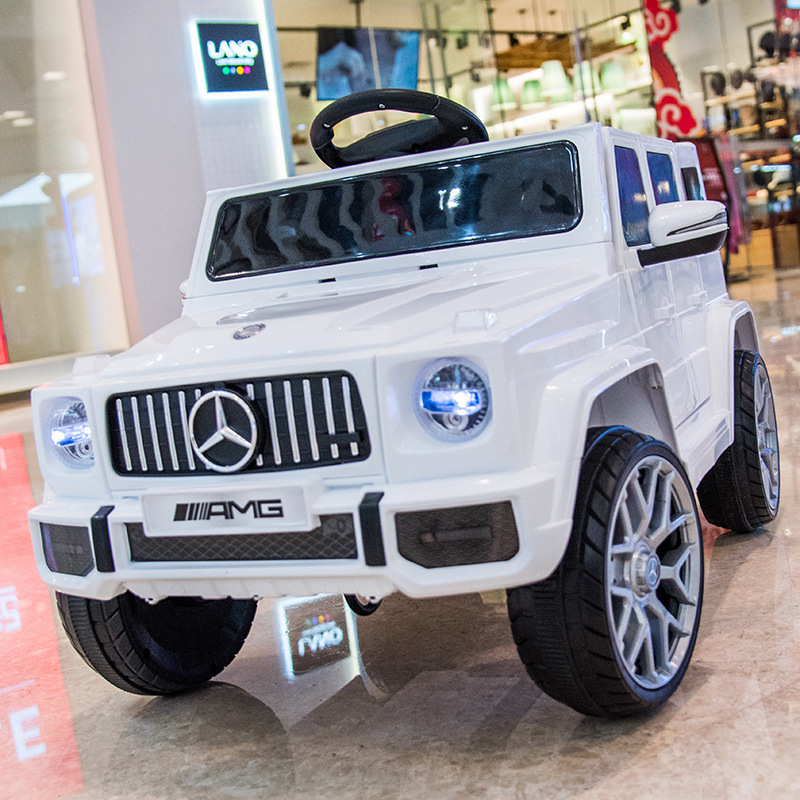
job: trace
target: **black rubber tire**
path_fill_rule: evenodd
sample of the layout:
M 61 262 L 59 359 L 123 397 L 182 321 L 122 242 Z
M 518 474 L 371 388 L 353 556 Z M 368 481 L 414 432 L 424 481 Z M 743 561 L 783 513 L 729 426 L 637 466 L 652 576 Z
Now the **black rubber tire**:
M 766 367 L 759 353 L 747 350 L 737 350 L 734 354 L 734 439 L 700 483 L 697 490 L 699 501 L 707 520 L 715 525 L 738 532 L 750 532 L 772 521 L 777 514 L 780 498 L 780 471 L 777 432 L 774 427 L 774 409 L 770 382 Z M 756 390 L 760 382 L 766 389 L 766 398 L 770 408 L 757 408 Z M 763 415 L 770 412 L 772 421 L 765 426 Z M 762 466 L 769 471 L 770 477 L 766 478 L 762 472 Z M 762 427 L 759 435 L 759 415 Z M 764 487 L 767 479 L 771 488 Z M 769 462 L 768 467 L 761 456 Z
M 599 432 L 590 431 L 581 469 L 571 536 L 565 556 L 556 571 L 545 581 L 507 590 L 508 608 L 514 639 L 521 659 L 531 677 L 546 694 L 586 715 L 615 718 L 653 710 L 663 704 L 679 685 L 687 669 L 696 640 L 702 604 L 703 572 L 702 538 L 693 493 L 688 477 L 671 449 L 662 442 L 619 426 Z M 676 530 L 673 542 L 668 538 L 663 544 L 674 548 L 687 529 L 693 542 L 690 581 L 697 595 L 684 611 L 672 606 L 686 622 L 687 634 L 673 637 L 675 641 L 664 650 L 676 659 L 675 671 L 664 684 L 648 688 L 625 661 L 613 632 L 617 611 L 608 586 L 611 567 L 607 569 L 614 537 L 615 514 L 628 478 L 632 481 L 642 465 L 667 461 L 671 466 L 672 482 L 663 481 L 671 499 L 669 521 L 685 512 L 686 523 Z M 679 480 L 682 508 L 678 508 L 672 488 Z M 667 610 L 675 601 L 665 599 Z
M 349 608 L 356 614 L 360 616 L 368 616 L 374 613 L 380 606 L 383 600 L 372 601 L 359 595 L 345 594 L 344 599 Z
M 257 606 L 254 600 L 179 598 L 167 598 L 152 606 L 130 592 L 105 601 L 56 593 L 57 607 L 68 638 L 77 651 L 92 668 L 113 685 L 131 693 L 149 695 L 167 695 L 193 689 L 205 683 L 224 669 L 240 650 L 250 630 Z

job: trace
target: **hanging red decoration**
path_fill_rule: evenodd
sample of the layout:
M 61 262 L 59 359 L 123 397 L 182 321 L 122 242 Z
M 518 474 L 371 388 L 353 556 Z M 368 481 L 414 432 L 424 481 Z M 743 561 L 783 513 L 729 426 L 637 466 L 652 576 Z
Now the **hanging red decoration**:
M 679 80 L 674 66 L 668 57 L 664 49 L 665 44 L 679 28 L 677 13 L 672 9 L 661 8 L 658 0 L 644 0 L 643 4 L 654 88 L 658 135 L 664 138 L 675 139 L 681 137 L 702 135 L 704 131 L 697 121 L 692 111 L 683 101 Z

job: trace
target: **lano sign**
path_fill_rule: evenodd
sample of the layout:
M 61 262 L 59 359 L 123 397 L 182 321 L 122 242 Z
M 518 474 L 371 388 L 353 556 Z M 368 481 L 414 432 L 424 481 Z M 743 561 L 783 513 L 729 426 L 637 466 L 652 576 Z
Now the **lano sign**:
M 263 91 L 268 88 L 258 23 L 214 23 L 200 22 L 196 24 L 205 81 L 206 91 L 210 93 Z

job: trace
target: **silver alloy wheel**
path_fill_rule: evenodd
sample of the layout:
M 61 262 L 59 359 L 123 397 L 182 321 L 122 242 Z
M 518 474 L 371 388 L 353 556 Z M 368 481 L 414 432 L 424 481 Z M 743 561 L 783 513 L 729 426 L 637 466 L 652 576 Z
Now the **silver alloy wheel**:
M 620 663 L 639 686 L 651 690 L 661 688 L 676 675 L 689 651 L 698 611 L 702 580 L 703 554 L 698 520 L 694 511 L 691 489 L 668 460 L 658 456 L 645 457 L 632 469 L 619 493 L 610 523 L 606 560 L 606 606 Z
M 780 475 L 779 471 L 777 425 L 771 385 L 763 362 L 758 362 L 754 385 L 754 397 L 757 444 L 760 462 L 761 477 L 764 493 L 772 513 L 776 512 L 780 494 Z

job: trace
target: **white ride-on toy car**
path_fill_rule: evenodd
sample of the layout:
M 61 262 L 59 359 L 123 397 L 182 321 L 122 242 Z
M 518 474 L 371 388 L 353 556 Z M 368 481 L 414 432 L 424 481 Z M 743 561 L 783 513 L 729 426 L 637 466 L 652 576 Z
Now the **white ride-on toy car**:
M 592 125 L 492 142 L 474 114 L 448 100 L 417 92 L 381 90 L 352 95 L 325 108 L 312 127 L 312 144 L 333 171 L 209 194 L 181 318 L 119 356 L 80 359 L 69 378 L 34 390 L 33 403 L 46 496 L 29 516 L 39 569 L 56 596 L 68 637 L 87 662 L 110 682 L 130 692 L 164 694 L 190 689 L 217 675 L 234 657 L 248 634 L 259 597 L 343 593 L 356 613 L 369 613 L 392 591 L 420 598 L 506 588 L 514 640 L 529 674 L 545 692 L 588 715 L 621 716 L 654 708 L 671 696 L 687 669 L 698 632 L 703 590 L 703 545 L 694 489 L 710 522 L 743 532 L 774 519 L 779 501 L 778 443 L 771 390 L 749 306 L 728 298 L 718 251 L 728 229 L 725 208 L 704 198 L 695 147 Z M 333 127 L 351 115 L 388 108 L 429 116 L 379 130 L 344 149 L 333 144 Z

